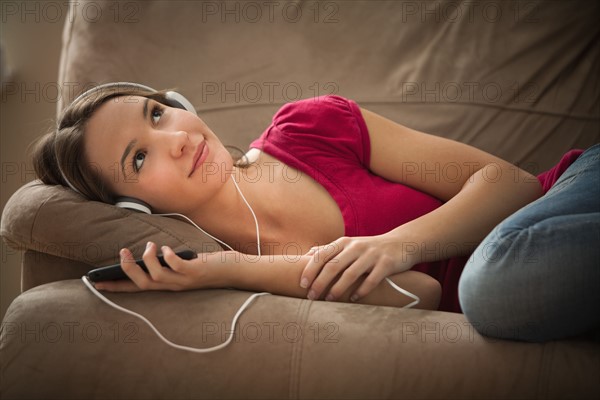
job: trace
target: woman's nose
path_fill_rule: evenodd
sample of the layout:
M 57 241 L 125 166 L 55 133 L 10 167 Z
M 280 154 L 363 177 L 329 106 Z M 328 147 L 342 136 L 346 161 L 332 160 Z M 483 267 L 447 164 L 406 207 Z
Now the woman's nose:
M 177 131 L 172 134 L 170 146 L 170 151 L 172 156 L 176 158 L 181 156 L 185 151 L 186 146 L 191 144 L 188 133 L 185 131 Z

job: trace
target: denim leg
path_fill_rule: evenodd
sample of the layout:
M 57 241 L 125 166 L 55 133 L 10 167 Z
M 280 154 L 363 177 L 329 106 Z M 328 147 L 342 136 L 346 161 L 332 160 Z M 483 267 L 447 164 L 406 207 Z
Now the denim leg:
M 582 334 L 600 327 L 600 207 L 600 145 L 595 145 L 584 152 L 564 173 L 544 196 L 514 213 L 493 229 L 471 256 L 464 269 L 459 284 L 459 297 L 462 309 L 467 318 L 481 334 L 500 338 L 530 341 L 545 341 Z

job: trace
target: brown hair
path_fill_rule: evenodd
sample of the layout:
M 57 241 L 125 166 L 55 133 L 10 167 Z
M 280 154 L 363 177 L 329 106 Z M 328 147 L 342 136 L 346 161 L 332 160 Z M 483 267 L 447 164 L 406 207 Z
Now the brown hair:
M 87 123 L 95 111 L 103 104 L 111 99 L 124 96 L 141 96 L 166 104 L 165 91 L 154 92 L 127 85 L 101 88 L 75 100 L 62 112 L 57 122 L 57 126 L 34 143 L 32 152 L 33 164 L 37 176 L 43 183 L 51 185 L 62 185 L 66 187 L 70 187 L 69 183 L 79 192 L 90 200 L 113 203 L 115 195 L 103 181 L 98 171 L 89 162 L 86 158 L 84 148 L 84 135 Z

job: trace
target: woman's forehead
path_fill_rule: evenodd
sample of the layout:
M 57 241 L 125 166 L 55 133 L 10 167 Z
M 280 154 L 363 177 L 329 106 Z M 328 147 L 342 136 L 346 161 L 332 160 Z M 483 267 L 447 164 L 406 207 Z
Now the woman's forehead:
M 145 102 L 149 99 L 139 96 L 121 96 L 110 99 L 97 108 L 88 121 L 87 128 L 93 132 L 97 128 L 102 130 L 108 128 L 113 131 L 117 128 L 126 128 L 129 124 L 143 121 L 143 109 Z M 136 114 L 140 115 L 136 118 Z
M 85 147 L 87 154 L 91 161 L 98 163 L 108 162 L 111 163 L 119 159 L 119 152 L 122 152 L 127 142 L 131 140 L 130 136 L 132 136 L 143 122 L 143 109 L 146 98 L 138 96 L 121 96 L 121 97 L 110 99 L 99 107 L 90 118 L 87 122 L 84 137 Z

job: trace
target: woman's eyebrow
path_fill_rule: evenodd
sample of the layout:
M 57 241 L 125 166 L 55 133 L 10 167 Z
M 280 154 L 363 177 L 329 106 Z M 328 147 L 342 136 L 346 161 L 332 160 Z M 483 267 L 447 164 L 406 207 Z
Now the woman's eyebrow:
M 134 147 L 138 140 L 134 139 L 133 138 L 128 144 L 125 149 L 121 158 L 120 163 L 122 171 L 124 177 L 126 177 L 125 170 L 125 166 L 124 162 L 132 148 Z M 142 110 L 143 116 L 143 121 L 147 121 L 148 111 L 148 104 L 150 99 L 145 97 Z
M 126 158 L 127 158 L 129 153 L 133 147 L 134 147 L 137 142 L 137 139 L 134 139 L 129 142 L 124 151 L 120 161 L 122 172 L 124 177 L 126 177 L 125 171 L 125 167 L 124 163 Z
M 147 118 L 148 112 L 148 104 L 150 99 L 149 98 L 145 98 L 143 106 L 143 116 L 144 122 Z

